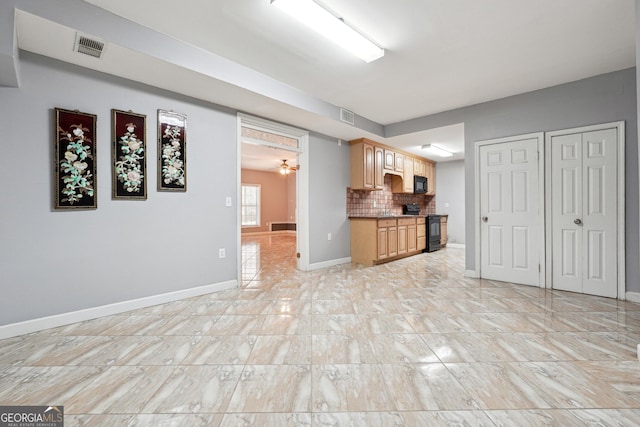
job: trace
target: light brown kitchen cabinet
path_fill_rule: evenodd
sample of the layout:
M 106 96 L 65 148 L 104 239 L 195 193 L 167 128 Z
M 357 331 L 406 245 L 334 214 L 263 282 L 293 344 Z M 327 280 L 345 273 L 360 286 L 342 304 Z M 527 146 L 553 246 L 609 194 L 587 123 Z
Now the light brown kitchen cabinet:
M 402 176 L 394 175 L 392 178 L 392 193 L 406 193 L 413 194 L 414 191 L 413 172 L 414 159 L 406 156 L 404 158 L 404 171 Z
M 388 229 L 385 227 L 377 229 L 377 259 L 384 259 L 388 257 Z
M 384 169 L 387 170 L 393 171 L 395 167 L 395 152 L 391 150 L 385 149 L 384 152 Z
M 421 159 L 416 158 L 415 160 L 414 158 L 414 175 L 419 176 L 425 177 L 426 175 L 426 161 Z
M 416 220 L 417 249 L 419 251 L 426 249 L 426 217 L 418 217 Z
M 416 224 L 412 224 L 414 225 L 408 225 L 407 228 L 407 236 L 408 248 L 408 252 L 413 252 L 417 250 L 417 229 Z
M 411 217 L 409 218 L 398 218 L 398 255 L 416 251 L 417 244 L 416 225 L 416 218 Z
M 387 229 L 387 234 L 388 238 L 387 243 L 388 250 L 387 254 L 389 258 L 394 257 L 398 255 L 398 228 L 390 225 Z
M 350 141 L 351 147 L 351 178 L 350 189 L 355 190 L 384 190 L 384 177 L 386 173 L 392 175 L 391 185 L 393 193 L 412 194 L 414 189 L 413 177 L 417 175 L 427 177 L 427 195 L 431 196 L 435 195 L 435 163 L 426 159 L 395 150 L 387 146 L 365 138 Z
M 420 252 L 417 234 L 419 229 L 417 225 L 418 221 L 422 220 L 424 230 L 424 217 L 418 218 L 412 217 L 384 218 L 367 217 L 363 218 L 351 217 L 351 258 L 353 262 L 367 265 L 371 265 L 416 254 Z
M 397 230 L 397 254 L 400 255 L 406 254 L 408 250 L 407 233 L 407 225 L 398 225 Z
M 374 190 L 384 189 L 384 178 L 383 157 L 384 149 L 378 146 L 374 146 Z
M 383 157 L 383 149 L 366 141 L 365 138 L 351 143 L 351 177 L 350 188 L 357 190 L 378 190 L 384 188 L 384 173 L 382 165 Z
M 404 170 L 404 161 L 405 157 L 403 154 L 399 153 L 396 152 L 395 154 L 394 171 L 397 172 L 402 173 Z
M 403 176 L 403 187 L 404 193 L 413 193 L 414 189 L 414 159 L 406 157 L 405 156 L 405 160 Z
M 435 163 L 428 161 L 426 163 L 426 171 L 425 175 L 427 179 L 427 191 L 426 195 L 435 195 L 436 183 Z
M 397 221 L 394 219 L 383 219 L 377 221 L 378 251 L 377 249 L 378 259 L 383 259 L 396 256 L 398 253 L 398 236 Z
M 384 168 L 387 172 L 396 173 L 402 173 L 404 169 L 404 155 L 395 151 L 388 149 L 384 149 Z

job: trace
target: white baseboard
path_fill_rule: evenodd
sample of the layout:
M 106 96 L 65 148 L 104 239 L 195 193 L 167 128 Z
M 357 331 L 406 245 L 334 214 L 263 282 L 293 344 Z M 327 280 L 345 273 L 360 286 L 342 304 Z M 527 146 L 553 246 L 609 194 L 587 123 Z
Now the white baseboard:
M 291 230 L 279 230 L 277 231 L 267 231 L 251 232 L 247 232 L 241 233 L 241 237 L 248 236 L 252 236 L 281 235 L 286 234 L 295 235 L 297 231 Z
M 166 303 L 234 288 L 238 285 L 237 279 L 225 282 L 198 287 L 126 301 L 65 313 L 0 326 L 0 339 L 8 338 L 79 322 L 121 313 L 133 310 Z
M 465 249 L 465 244 L 461 243 L 447 243 L 446 248 L 464 249 Z
M 640 303 L 640 293 L 634 292 L 626 292 L 625 296 L 627 301 L 633 302 Z
M 318 263 L 310 264 L 309 265 L 309 271 L 317 270 L 320 269 L 334 266 L 344 264 L 351 263 L 351 257 L 345 257 L 347 258 L 336 259 Z
M 467 277 L 474 278 L 478 278 L 480 277 L 478 272 L 475 270 L 465 270 L 464 272 L 464 276 Z

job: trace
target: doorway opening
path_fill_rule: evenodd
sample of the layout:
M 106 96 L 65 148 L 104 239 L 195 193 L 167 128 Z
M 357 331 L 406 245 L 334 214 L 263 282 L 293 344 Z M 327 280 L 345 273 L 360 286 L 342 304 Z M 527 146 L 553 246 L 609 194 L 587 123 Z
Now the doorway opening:
M 250 272 L 259 268 L 258 251 L 272 259 L 270 263 L 283 266 L 290 265 L 299 270 L 308 271 L 309 255 L 308 232 L 308 160 L 308 132 L 286 125 L 239 113 L 237 133 L 238 137 L 238 258 L 239 262 L 238 271 L 239 282 L 245 282 Z M 245 265 L 248 273 L 243 275 L 243 261 Z M 276 256 L 284 259 L 273 260 Z

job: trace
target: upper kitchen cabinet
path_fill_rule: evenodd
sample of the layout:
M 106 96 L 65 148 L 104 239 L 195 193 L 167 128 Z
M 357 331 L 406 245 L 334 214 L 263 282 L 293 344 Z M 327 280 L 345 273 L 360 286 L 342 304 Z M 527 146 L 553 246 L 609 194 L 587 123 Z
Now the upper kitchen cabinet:
M 422 159 L 417 158 L 415 159 L 414 160 L 414 175 L 418 176 L 422 176 L 425 177 L 426 175 L 426 161 Z
M 432 161 L 403 152 L 365 138 L 350 141 L 351 148 L 351 190 L 384 190 L 384 175 L 389 173 L 392 177 L 392 193 L 414 194 L 414 175 L 427 177 L 427 195 L 435 196 L 435 165 Z
M 403 193 L 414 194 L 414 165 L 416 160 L 408 156 L 404 156 L 404 167 L 403 174 L 400 176 L 394 175 L 392 181 L 392 193 Z
M 389 149 L 384 149 L 384 166 L 385 172 L 389 173 L 393 173 L 402 174 L 404 170 L 404 162 L 405 158 L 403 154 L 394 151 Z
M 349 142 L 351 145 L 351 189 L 358 190 L 379 190 L 384 188 L 384 173 L 383 162 L 384 150 L 371 141 L 363 138 Z
M 405 162 L 404 166 L 403 179 L 403 187 L 404 193 L 413 193 L 414 189 L 414 170 L 415 160 L 409 157 L 405 157 L 404 162 Z
M 427 195 L 435 195 L 436 183 L 435 163 L 427 160 L 426 165 L 425 176 L 427 179 Z

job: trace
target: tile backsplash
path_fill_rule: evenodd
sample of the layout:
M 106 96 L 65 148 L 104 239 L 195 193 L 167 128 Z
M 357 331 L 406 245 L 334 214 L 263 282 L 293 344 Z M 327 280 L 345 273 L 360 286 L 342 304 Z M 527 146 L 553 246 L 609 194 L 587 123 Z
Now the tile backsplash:
M 384 189 L 375 191 L 355 190 L 347 189 L 347 216 L 376 216 L 381 215 L 387 210 L 389 214 L 396 215 L 402 215 L 402 205 L 407 204 L 414 203 L 420 206 L 420 215 L 435 214 L 435 196 L 418 195 L 410 194 L 396 194 L 392 193 L 392 176 L 388 174 L 384 176 Z

